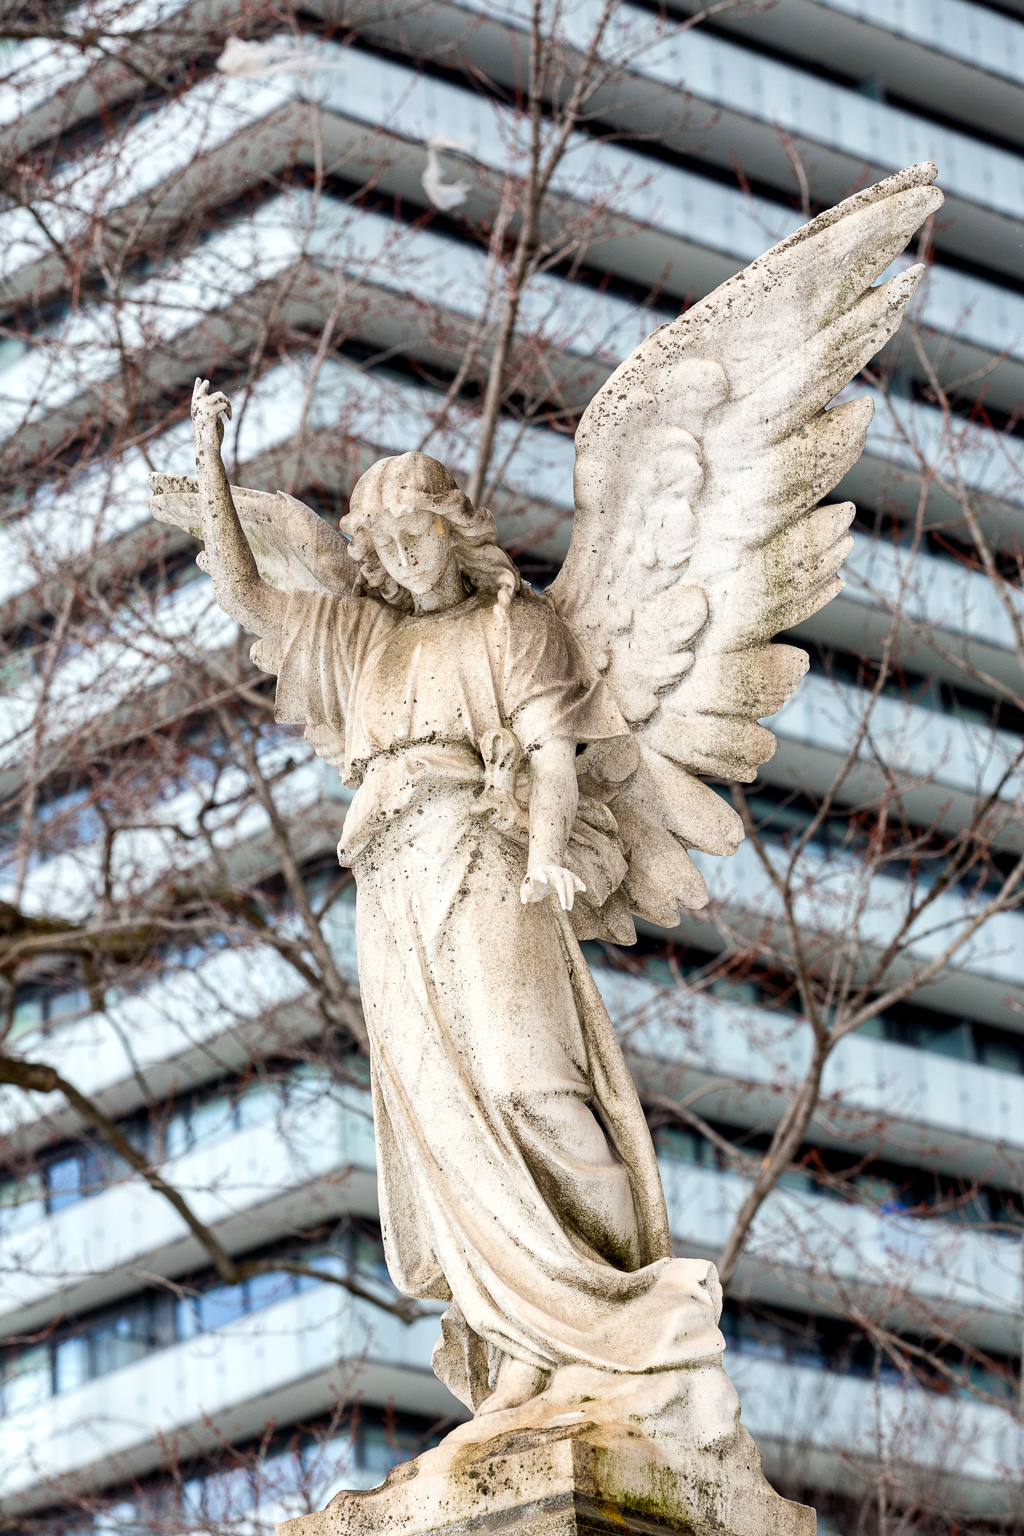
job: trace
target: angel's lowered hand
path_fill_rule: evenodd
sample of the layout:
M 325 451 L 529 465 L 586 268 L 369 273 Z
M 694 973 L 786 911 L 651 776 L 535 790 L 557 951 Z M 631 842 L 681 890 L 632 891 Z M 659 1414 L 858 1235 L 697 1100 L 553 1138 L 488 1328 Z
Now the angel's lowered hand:
M 586 889 L 584 882 L 569 870 L 556 864 L 546 863 L 529 869 L 521 885 L 520 896 L 523 904 L 538 902 L 548 895 L 556 897 L 563 911 L 571 911 L 576 895 Z

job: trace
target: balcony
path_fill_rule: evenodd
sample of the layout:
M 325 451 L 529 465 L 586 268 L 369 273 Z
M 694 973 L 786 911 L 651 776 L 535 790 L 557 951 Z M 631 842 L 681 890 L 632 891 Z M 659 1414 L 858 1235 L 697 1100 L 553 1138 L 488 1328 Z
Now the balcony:
M 733 1289 L 739 1297 L 777 1305 L 801 1304 L 816 1312 L 846 1314 L 853 1305 L 899 1329 L 928 1333 L 939 1327 L 996 1352 L 1015 1352 L 1021 1296 L 1020 1242 L 946 1220 L 904 1216 L 814 1192 L 807 1178 L 809 1193 L 778 1189 L 760 1213 Z M 246 1128 L 214 1139 L 163 1167 L 170 1182 L 187 1191 L 196 1214 L 211 1225 L 230 1252 L 242 1252 L 346 1214 L 376 1215 L 376 1177 L 369 1095 L 354 1089 L 329 1090 L 312 1082 L 307 1100 L 284 1111 L 265 1094 L 246 1110 Z M 4 1237 L 6 1280 L 0 1293 L 0 1335 L 24 1337 L 65 1315 L 80 1315 L 138 1291 L 141 1275 L 173 1277 L 204 1266 L 205 1255 L 168 1203 L 135 1179 L 117 1183 L 45 1218 L 13 1227 Z M 717 1260 L 747 1185 L 736 1174 L 690 1164 L 666 1151 L 660 1159 L 676 1251 Z M 674 1071 L 684 1058 L 695 1065 L 680 1083 L 689 1094 L 709 1065 L 690 1031 L 678 1030 L 682 1044 L 659 1082 L 651 1059 L 633 1065 L 664 1094 L 680 1081 Z M 734 1106 L 757 1079 L 779 1083 L 778 1053 L 754 1056 L 749 1052 L 729 1089 Z M 851 1120 L 869 1106 L 855 1096 L 842 1106 Z M 710 1004 L 726 1016 L 712 1021 L 711 1039 L 728 1030 L 728 1011 Z M 826 1098 L 825 1122 L 835 1131 L 842 1118 Z M 906 1124 L 894 1131 L 905 1152 Z M 735 1029 L 725 1043 L 735 1047 Z
M 98 57 L 71 41 L 57 42 L 38 37 L 17 44 L 17 52 L 8 55 L 8 78 L 16 76 L 16 89 L 10 83 L 0 104 L 0 143 L 12 158 L 30 151 L 31 147 L 66 132 L 142 91 L 155 66 L 154 51 L 145 29 L 177 22 L 171 33 L 177 58 L 185 52 L 190 10 L 197 29 L 190 40 L 194 45 L 209 36 L 210 15 L 182 0 L 162 0 L 158 7 L 149 5 L 143 3 L 125 7 L 121 12 L 104 16 L 106 46 Z M 87 36 L 91 19 L 85 7 L 68 10 L 67 29 L 70 34 L 84 20 Z M 118 36 L 130 35 L 120 54 L 115 43 Z M 221 4 L 216 10 L 224 16 L 230 7 Z
M 127 1480 L 165 1463 L 169 1443 L 183 1460 L 259 1434 L 270 1418 L 289 1423 L 329 1411 L 340 1402 L 356 1400 L 385 1407 L 395 1399 L 406 1411 L 463 1417 L 463 1410 L 432 1375 L 429 1364 L 439 1325 L 433 1315 L 407 1325 L 333 1286 L 325 1284 L 159 1352 L 4 1419 L 5 1461 L 0 1474 L 0 1497 L 8 1514 L 27 1512 L 83 1490 Z
M 229 430 L 228 447 L 246 467 L 237 473 L 258 483 L 311 479 L 346 490 L 356 466 L 336 449 L 339 429 L 350 443 L 365 445 L 366 458 L 399 450 L 428 431 L 440 403 L 438 395 L 329 359 L 319 374 L 310 403 L 295 370 L 272 369 L 255 384 L 245 416 L 245 440 Z M 934 629 L 943 648 L 1009 682 L 1017 672 L 1012 625 L 983 576 L 921 553 L 908 581 L 904 553 L 860 535 L 846 569 L 847 593 L 799 628 L 801 633 L 875 653 L 889 626 L 890 604 L 903 599 L 909 618 L 925 630 Z M 44 539 L 54 566 L 147 525 L 145 465 L 134 452 L 117 464 L 79 477 L 72 489 L 8 526 L 1 535 L 8 602 L 39 582 L 38 547 Z M 504 484 L 497 506 L 503 538 L 513 546 L 560 560 L 568 543 L 573 448 L 567 436 L 530 428 L 516 442 L 512 423 L 498 429 Z M 953 473 L 939 412 L 920 405 L 879 402 L 864 456 L 835 493 L 862 495 L 869 505 L 888 495 L 912 507 L 919 492 L 921 459 Z M 1024 460 L 1014 441 L 1002 442 L 985 429 L 964 429 L 957 465 L 968 492 L 978 499 L 993 533 L 1010 537 L 1019 526 L 1024 487 Z M 559 308 L 550 321 L 577 327 L 578 345 L 599 384 L 611 365 L 594 354 L 596 336 L 604 352 L 625 350 L 648 321 L 618 302 L 569 290 L 568 315 Z M 419 274 L 412 288 L 417 303 L 438 298 L 436 273 L 424 275 L 424 266 L 441 257 L 435 238 L 419 233 L 407 253 Z M 162 469 L 188 473 L 193 455 L 188 424 L 167 433 L 151 450 Z M 903 663 L 951 676 L 956 670 L 917 633 L 903 636 Z M 462 471 L 468 462 L 458 414 L 451 430 L 438 434 L 431 447 Z M 8 741 L 16 741 L 18 711 L 31 717 L 35 690 L 27 685 L 20 694 L 8 692 Z M 479 260 L 463 250 L 460 288 L 470 302 L 477 291 Z M 373 241 L 384 238 L 385 221 L 357 225 L 362 260 Z M 957 515 L 933 486 L 934 517 Z M 48 411 L 35 430 L 60 430 L 61 414 Z M 150 629 L 143 625 L 147 661 L 159 666 Z M 545 307 L 554 296 L 545 286 L 534 298 Z M 78 401 L 87 409 L 89 390 Z
M 554 189 L 568 218 L 580 195 L 613 195 L 608 240 L 596 236 L 594 257 L 631 280 L 662 284 L 679 293 L 706 292 L 800 222 L 789 210 L 612 144 L 600 145 L 582 139 L 574 143 L 564 174 Z M 466 208 L 481 214 L 505 165 L 511 121 L 502 108 L 446 82 L 420 77 L 396 63 L 323 44 L 326 69 L 318 88 L 325 153 L 345 162 L 348 176 L 367 175 L 380 185 L 422 205 L 423 142 L 441 121 L 474 142 L 477 182 Z M 1011 291 L 939 266 L 934 271 L 922 312 L 925 331 L 957 336 L 953 352 L 943 343 L 944 366 L 963 373 L 986 364 L 987 399 L 1010 410 L 1024 392 L 1024 302 Z M 195 118 L 202 123 L 202 142 L 189 146 L 208 163 L 210 188 L 220 187 L 225 201 L 255 180 L 249 157 L 236 154 L 239 141 L 255 133 L 265 149 L 265 175 L 294 159 L 303 164 L 312 153 L 308 123 L 299 109 L 298 86 L 263 87 L 236 100 L 238 82 L 222 79 L 195 87 Z M 151 123 L 130 134 L 126 149 L 139 185 L 103 195 L 121 197 L 125 191 L 164 188 L 151 209 L 154 238 L 175 214 L 187 166 L 168 158 L 168 140 L 155 141 Z M 38 238 L 26 223 L 23 246 L 8 259 L 7 279 L 13 305 L 19 291 L 59 284 L 59 269 L 39 250 L 40 269 L 29 248 Z M 167 134 L 182 132 L 185 125 L 166 117 Z M 850 93 L 838 92 L 865 107 L 874 105 Z M 836 90 L 813 80 L 814 90 Z M 908 353 L 906 367 L 918 366 Z
M 864 946 L 865 955 L 887 945 L 907 909 L 911 888 L 896 876 L 878 875 L 871 880 L 869 897 L 861 910 L 860 895 L 861 865 L 844 854 L 832 857 L 813 843 L 805 852 L 793 916 L 808 942 L 831 946 L 840 932 Z M 953 962 L 914 996 L 921 1004 L 1020 1030 L 1020 1006 L 1024 999 L 1024 912 L 1010 911 L 994 914 L 965 943 Z M 731 923 L 740 931 L 760 932 L 778 921 L 777 937 L 784 949 L 779 901 L 749 840 L 727 861 L 700 854 L 694 856 L 706 878 L 712 900 L 723 902 Z M 982 898 L 953 891 L 943 893 L 910 931 L 903 967 L 926 963 L 939 956 L 958 933 L 967 933 Z M 781 845 L 768 850 L 779 868 L 786 859 Z M 701 918 L 686 913 L 683 924 L 701 924 Z M 855 935 L 850 927 L 852 912 L 858 912 Z
M 819 1144 L 938 1167 L 951 1173 L 1016 1187 L 1024 1136 L 1024 1077 L 857 1033 L 840 1043 L 826 1067 L 813 1137 Z M 599 967 L 594 973 L 627 1049 L 634 1077 L 653 1092 L 689 1097 L 700 1114 L 738 1125 L 774 1125 L 806 1070 L 811 1049 L 808 1027 L 798 1017 L 695 995 Z
M 964 510 L 950 488 L 960 482 L 970 497 L 983 532 L 997 545 L 1015 547 L 1024 496 L 1024 445 L 1019 437 L 1007 437 L 986 428 L 955 420 L 951 430 L 936 408 L 908 400 L 876 397 L 877 409 L 869 430 L 865 451 L 832 495 L 846 496 L 863 506 L 899 508 L 913 526 L 923 499 L 925 525 L 942 524 L 955 529 L 964 525 Z M 839 399 L 849 398 L 848 390 Z
M 209 1137 L 196 1150 L 166 1162 L 161 1170 L 170 1183 L 186 1192 L 197 1218 L 216 1229 L 219 1240 L 234 1254 L 337 1218 L 341 1213 L 376 1215 L 376 1181 L 372 1115 L 367 1093 L 352 1089 L 336 1090 L 330 1097 L 313 1083 L 308 1096 L 290 1108 L 271 1092 L 250 1092 L 241 1101 L 249 1125 L 233 1134 Z M 147 1275 L 175 1276 L 204 1266 L 208 1256 L 171 1206 L 136 1178 L 114 1184 L 49 1216 L 4 1232 L 2 1242 L 9 1267 L 0 1291 L 0 1335 L 35 1329 L 62 1314 L 78 1314 L 137 1291 L 141 1265 Z M 15 1211 L 5 1213 L 9 1227 Z
M 994 268 L 1016 276 L 1024 273 L 1014 224 L 1024 215 L 1024 159 L 828 81 L 699 29 L 664 41 L 665 25 L 655 14 L 626 6 L 617 12 L 609 52 L 623 46 L 635 50 L 625 86 L 612 82 L 595 96 L 592 108 L 615 126 L 639 137 L 654 132 L 662 143 L 730 169 L 735 155 L 746 174 L 790 192 L 797 190 L 793 167 L 779 136 L 784 131 L 809 169 L 814 195 L 826 203 L 839 199 L 870 166 L 873 179 L 925 159 L 939 164 L 948 200 L 939 245 L 975 261 L 980 248 Z M 484 4 L 464 0 L 459 4 L 427 6 L 378 28 L 375 34 L 417 52 L 430 47 L 434 56 L 449 42 L 453 58 L 468 54 L 491 77 L 515 88 L 526 46 L 529 10 L 517 0 L 505 4 L 500 20 L 468 25 L 466 18 L 483 16 Z M 568 43 L 581 58 L 599 14 L 597 4 L 577 7 L 564 18 Z
M 861 655 L 879 656 L 897 607 L 913 622 L 915 629 L 900 635 L 900 661 L 907 671 L 938 675 L 952 681 L 965 680 L 959 661 L 1013 688 L 1019 683 L 1015 627 L 1002 603 L 994 600 L 992 583 L 983 572 L 969 570 L 954 561 L 930 556 L 922 549 L 897 548 L 884 537 L 874 539 L 854 530 L 854 546 L 841 571 L 847 586 L 839 599 L 794 629 L 798 636 L 825 640 Z M 1024 620 L 1024 594 L 1006 587 L 1005 594 L 1018 616 Z M 929 647 L 928 633 L 934 633 L 942 650 Z M 1019 496 L 1024 499 L 1024 464 L 1022 460 Z
M 768 1477 L 798 1477 L 802 1483 L 860 1495 L 877 1487 L 879 1460 L 898 1484 L 901 1494 L 919 1492 L 952 1514 L 1020 1518 L 1024 1439 L 1010 1411 L 986 1404 L 933 1396 L 895 1383 L 884 1384 L 772 1359 L 727 1352 L 726 1364 L 743 1402 L 743 1420 L 761 1447 Z
M 720 20 L 732 34 L 804 58 L 875 85 L 883 93 L 888 86 L 904 100 L 918 102 L 927 109 L 942 100 L 947 112 L 960 118 L 969 131 L 976 126 L 1024 142 L 1024 26 L 1011 16 L 965 0 L 943 0 L 943 5 L 915 4 L 893 5 L 887 0 L 783 0 L 779 5 L 761 13 L 727 12 Z
M 169 1443 L 183 1459 L 258 1434 L 270 1419 L 285 1423 L 309 1418 L 352 1398 L 383 1405 L 394 1399 L 405 1411 L 465 1416 L 429 1372 L 429 1355 L 438 1327 L 434 1317 L 406 1326 L 325 1285 L 159 1352 L 5 1419 L 6 1461 L 0 1479 L 5 1508 L 11 1516 L 44 1507 L 58 1498 L 142 1475 L 164 1461 Z M 1002 1513 L 1013 1509 L 1024 1459 L 1018 1426 L 998 1407 L 814 1369 L 749 1353 L 743 1344 L 727 1353 L 727 1364 L 743 1397 L 745 1421 L 766 1452 L 767 1470 L 785 1475 L 788 1456 L 800 1454 L 805 1480 L 841 1490 L 858 1477 L 858 1460 L 872 1460 L 881 1437 L 889 1462 L 899 1462 L 901 1481 L 949 1476 L 948 1509 L 966 1513 Z
M 990 835 L 994 846 L 1016 849 L 1024 847 L 1024 827 L 1021 816 L 1024 775 L 1013 767 L 1020 753 L 1020 737 L 893 697 L 882 696 L 870 707 L 870 731 L 859 747 L 858 761 L 844 785 L 841 799 L 846 802 L 877 801 L 885 791 L 889 773 L 901 787 L 903 812 L 921 827 L 937 825 L 951 832 L 971 824 L 980 801 L 991 794 L 1000 809 L 992 812 Z M 811 794 L 824 794 L 842 768 L 868 709 L 868 694 L 862 689 L 812 673 L 770 722 L 780 744 L 775 755 L 760 772 L 764 781 Z M 886 764 L 884 771 L 878 764 L 879 753 Z
M 1021 1243 L 942 1220 L 929 1220 L 876 1210 L 814 1193 L 800 1193 L 778 1188 L 758 1215 L 729 1293 L 735 1298 L 784 1307 L 804 1307 L 816 1313 L 846 1316 L 854 1308 L 898 1331 L 923 1334 L 946 1328 L 952 1338 L 970 1340 L 993 1353 L 1018 1352 L 1021 1297 Z M 717 1261 L 749 1184 L 735 1174 L 692 1166 L 663 1154 L 660 1160 L 675 1251 Z
M 160 276 L 128 288 L 121 304 L 87 304 L 44 332 L 0 373 L 0 434 L 6 439 L 5 456 L 28 462 L 54 447 L 77 423 L 107 415 L 116 406 L 125 348 L 138 365 L 140 394 L 167 391 L 256 343 L 269 308 L 279 323 L 301 327 L 320 322 L 337 300 L 337 273 L 349 284 L 341 320 L 362 339 L 382 348 L 397 347 L 435 363 L 440 355 L 454 362 L 486 300 L 487 261 L 481 250 L 337 201 L 299 191 L 267 199 L 250 218 L 234 221 Z M 546 340 L 552 366 L 584 405 L 609 372 L 608 357 L 626 356 L 664 316 L 572 283 L 543 275 L 527 292 L 521 322 Z M 447 311 L 452 338 L 438 342 L 437 310 Z
M 157 1102 L 230 1071 L 243 1071 L 253 1050 L 270 1049 L 291 1038 L 298 1039 L 318 1026 L 305 1005 L 306 982 L 272 950 L 265 949 L 223 950 L 169 971 L 144 990 L 111 1000 L 104 1014 L 90 1013 L 57 1029 L 51 1035 L 25 1039 L 28 1050 L 35 1059 L 52 1060 L 84 1092 L 95 1097 L 108 1113 L 117 1116 L 129 1114 L 147 1100 L 140 1081 Z M 75 1134 L 80 1125 L 75 1115 L 52 1097 L 4 1090 L 0 1097 L 0 1133 L 25 1149 Z
M 26 1046 L 34 1058 L 59 1060 L 64 1073 L 116 1115 L 128 1113 L 140 1103 L 136 1065 L 158 1098 L 208 1080 L 223 1068 L 243 1067 L 248 1048 L 300 1037 L 316 1026 L 297 974 L 271 952 L 259 949 L 208 955 L 195 970 L 174 971 L 145 991 L 110 1002 L 109 1016 L 90 1014 Z M 837 1116 L 837 1144 L 871 1144 L 882 1115 L 914 1156 L 971 1175 L 1014 1181 L 1014 1149 L 1023 1145 L 1024 1084 L 1011 1074 L 948 1060 L 888 1042 L 852 1037 L 834 1055 L 826 1076 L 827 1118 Z M 611 1008 L 643 1060 L 650 1059 L 661 1092 L 672 1073 L 686 1073 L 689 1087 L 704 1079 L 716 1084 L 703 1112 L 746 1125 L 778 1114 L 783 1089 L 801 1076 L 807 1045 L 804 1027 L 789 1017 L 693 997 L 600 969 Z M 1020 1029 L 1013 1000 L 1022 994 L 1019 956 L 1024 952 L 1023 916 L 1010 913 L 992 920 L 974 940 L 960 967 L 935 981 L 919 999 L 949 1012 Z M 737 927 L 773 911 L 774 899 L 749 843 L 727 862 L 705 861 L 711 886 L 726 903 L 727 919 Z M 6 1092 L 0 1099 L 5 1129 L 28 1147 L 74 1131 L 75 1118 L 48 1098 Z M 303 813 L 311 853 L 333 846 L 342 813 L 338 798 L 322 793 Z M 335 907 L 329 933 L 344 975 L 355 983 L 354 908 L 344 901 Z M 897 881 L 879 881 L 875 923 L 883 926 L 905 895 Z M 688 937 L 705 948 L 719 945 L 716 930 L 698 914 L 686 915 Z M 939 918 L 961 921 L 967 910 L 958 897 L 945 896 Z M 821 908 L 801 915 L 810 935 L 824 934 Z M 319 782 L 328 790 L 338 782 L 332 771 L 323 769 Z M 841 891 L 832 891 L 837 907 L 824 918 L 837 921 Z M 827 894 L 835 881 L 831 874 L 821 888 Z M 134 1061 L 122 1041 L 134 1041 Z

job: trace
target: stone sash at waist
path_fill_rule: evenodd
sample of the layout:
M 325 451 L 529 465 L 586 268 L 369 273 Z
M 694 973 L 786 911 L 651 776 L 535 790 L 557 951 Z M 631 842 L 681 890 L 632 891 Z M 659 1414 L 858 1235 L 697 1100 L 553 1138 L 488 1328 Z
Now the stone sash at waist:
M 381 830 L 414 804 L 434 785 L 442 782 L 476 787 L 484 781 L 484 769 L 480 754 L 467 742 L 427 742 L 403 746 L 373 758 L 365 770 L 362 782 L 349 807 L 338 849 L 339 862 L 351 865 Z

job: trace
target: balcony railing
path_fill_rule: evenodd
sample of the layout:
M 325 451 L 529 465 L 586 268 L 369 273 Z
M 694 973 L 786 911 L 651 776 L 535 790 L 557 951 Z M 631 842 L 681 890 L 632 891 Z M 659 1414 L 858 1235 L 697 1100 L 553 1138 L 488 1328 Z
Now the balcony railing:
M 820 1191 L 798 1192 L 780 1187 L 762 1210 L 738 1274 L 738 1294 L 780 1304 L 798 1294 L 824 1310 L 845 1312 L 853 1302 L 896 1327 L 922 1332 L 941 1327 L 996 1351 L 1015 1351 L 1021 1298 L 1020 1241 L 1011 1234 L 990 1234 L 939 1216 L 930 1219 L 845 1201 Z M 368 1095 L 355 1089 L 335 1090 L 311 1081 L 304 1103 L 272 1109 L 271 1096 L 263 1096 L 264 1119 L 230 1135 L 210 1137 L 193 1152 L 163 1165 L 171 1183 L 190 1191 L 193 1208 L 232 1252 L 346 1214 L 375 1215 L 376 1191 L 372 1122 Z M 206 1262 L 205 1254 L 170 1205 L 136 1179 L 122 1181 L 54 1214 L 16 1222 L 10 1210 L 0 1227 L 9 1275 L 0 1293 L 0 1334 L 23 1336 L 66 1314 L 78 1316 L 137 1291 L 139 1273 L 177 1276 Z M 747 1186 L 737 1174 L 691 1164 L 665 1151 L 661 1163 L 676 1251 L 717 1258 Z M 39 1359 L 38 1372 L 55 1371 L 45 1346 L 26 1346 L 21 1353 Z
M 594 244 L 595 257 L 635 281 L 664 284 L 677 293 L 705 292 L 800 222 L 791 210 L 617 145 L 579 139 L 553 191 L 569 204 L 588 194 L 611 200 L 609 231 L 615 238 Z M 390 151 L 383 163 L 375 156 L 374 178 L 384 187 L 417 198 L 426 139 L 440 120 L 474 141 L 473 157 L 487 180 L 504 172 L 513 122 L 506 110 L 450 83 L 420 76 L 400 63 L 323 44 L 325 68 L 316 85 L 326 149 L 352 157 L 352 174 L 358 174 L 368 143 L 359 133 L 381 131 Z M 270 157 L 265 173 L 282 157 L 309 158 L 309 125 L 295 109 L 305 87 L 285 80 L 240 91 L 238 82 L 219 78 L 197 84 L 185 102 L 164 109 L 129 134 L 123 151 L 133 174 L 108 190 L 91 185 L 87 175 L 52 213 L 59 225 L 87 215 L 91 197 L 120 207 L 126 195 L 151 194 L 153 231 L 174 214 L 184 192 L 188 159 L 173 152 L 174 134 L 185 135 L 184 150 L 208 162 L 212 186 L 220 182 L 227 200 L 237 179 L 254 179 L 248 155 L 238 156 L 238 135 L 260 131 Z M 1024 330 L 1021 299 L 1013 291 L 938 266 L 921 314 L 926 327 L 959 336 L 976 351 L 999 354 L 985 377 L 987 398 L 1011 409 L 1020 392 Z M 58 269 L 39 244 L 35 227 L 27 219 L 7 258 L 5 275 L 12 294 L 60 282 Z M 699 69 L 705 52 L 734 46 L 698 33 L 689 34 L 685 47 Z M 854 115 L 879 105 L 812 79 L 807 89 L 848 97 Z M 991 185 L 1001 198 L 1004 185 L 992 173 L 975 181 L 974 190 Z M 1010 182 L 1021 182 L 1024 160 L 1003 155 L 1013 166 Z M 965 140 L 972 154 L 999 156 L 1002 152 Z M 1002 218 L 1009 228 L 1024 208 L 1024 193 L 1013 193 L 1022 207 Z M 708 53 L 707 72 L 721 81 L 721 66 Z M 785 70 L 786 66 L 755 58 L 752 67 Z M 775 127 L 764 139 L 778 141 Z M 734 48 L 748 63 L 754 56 Z
M 0 1489 L 9 1515 L 48 1505 L 65 1490 L 102 1486 L 142 1475 L 165 1460 L 168 1443 L 184 1459 L 255 1434 L 271 1419 L 306 1419 L 351 1398 L 383 1405 L 393 1398 L 407 1411 L 464 1415 L 428 1370 L 438 1322 L 432 1316 L 407 1326 L 325 1284 L 250 1313 L 216 1330 L 164 1348 L 95 1380 L 8 1416 L 4 1428 L 7 1451 Z M 967 1399 L 949 1398 L 746 1353 L 742 1345 L 727 1353 L 727 1363 L 743 1396 L 745 1421 L 768 1453 L 769 1470 L 791 1451 L 814 1450 L 813 1480 L 826 1487 L 845 1487 L 851 1459 L 875 1460 L 880 1449 L 897 1450 L 903 1476 L 951 1477 L 948 1509 L 999 1514 L 1016 1495 L 1024 1465 L 1024 1445 L 1011 1411 Z

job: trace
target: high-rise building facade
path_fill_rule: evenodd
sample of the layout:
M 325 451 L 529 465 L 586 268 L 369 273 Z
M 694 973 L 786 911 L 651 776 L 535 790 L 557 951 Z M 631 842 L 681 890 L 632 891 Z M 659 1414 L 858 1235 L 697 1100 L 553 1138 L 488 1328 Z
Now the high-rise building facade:
M 39 1078 L 2 1089 L 6 1169 L 0 1176 L 0 1503 L 13 1530 L 224 1530 L 318 1507 L 337 1487 L 369 1487 L 463 1413 L 429 1371 L 437 1309 L 409 1313 L 387 1281 L 377 1221 L 372 1120 L 359 1050 L 353 892 L 332 861 L 348 792 L 294 731 L 268 724 L 267 693 L 183 534 L 148 519 L 146 474 L 192 472 L 187 399 L 198 372 L 239 402 L 227 438 L 237 484 L 287 489 L 332 519 L 372 458 L 422 445 L 469 477 L 521 207 L 509 198 L 509 167 L 522 170 L 530 8 L 469 0 L 271 8 L 166 3 L 9 13 L 0 126 L 7 166 L 0 265 L 0 420 L 4 465 L 0 928 L 9 1058 L 52 1066 L 107 1118 L 104 1125 Z M 879 402 L 864 454 L 834 495 L 859 505 L 846 591 L 793 635 L 812 655 L 802 688 L 773 723 L 780 747 L 746 795 L 762 848 L 787 850 L 806 834 L 807 891 L 792 909 L 819 973 L 849 945 L 830 873 L 870 843 L 897 774 L 899 836 L 869 870 L 870 953 L 884 951 L 908 887 L 941 878 L 959 832 L 987 839 L 900 951 L 921 984 L 880 1008 L 829 1055 L 816 1114 L 755 1222 L 726 1297 L 727 1362 L 772 1478 L 844 1532 L 887 1520 L 1001 1529 L 1024 1520 L 1020 1378 L 1024 1169 L 1024 918 L 1011 896 L 944 965 L 925 971 L 947 935 L 1012 875 L 1023 843 L 1019 762 L 1024 728 L 1019 554 L 1024 523 L 1024 11 L 1015 0 L 784 0 L 710 9 L 619 7 L 605 49 L 621 61 L 589 101 L 553 174 L 536 237 L 552 252 L 520 303 L 486 486 L 503 539 L 538 589 L 552 578 L 569 542 L 574 421 L 595 390 L 637 342 L 831 203 L 915 161 L 934 160 L 948 202 L 921 242 L 930 269 L 905 337 L 857 389 Z M 642 927 L 636 949 L 589 951 L 652 1119 L 677 1251 L 716 1258 L 813 1052 L 771 871 L 749 838 L 731 861 L 701 858 L 713 905 L 670 931 Z M 599 11 L 579 0 L 557 19 L 567 92 Z M 186 1198 L 202 1233 L 132 1166 L 131 1152 Z M 247 749 L 270 801 L 244 787 Z M 330 954 L 301 937 L 311 912 Z

